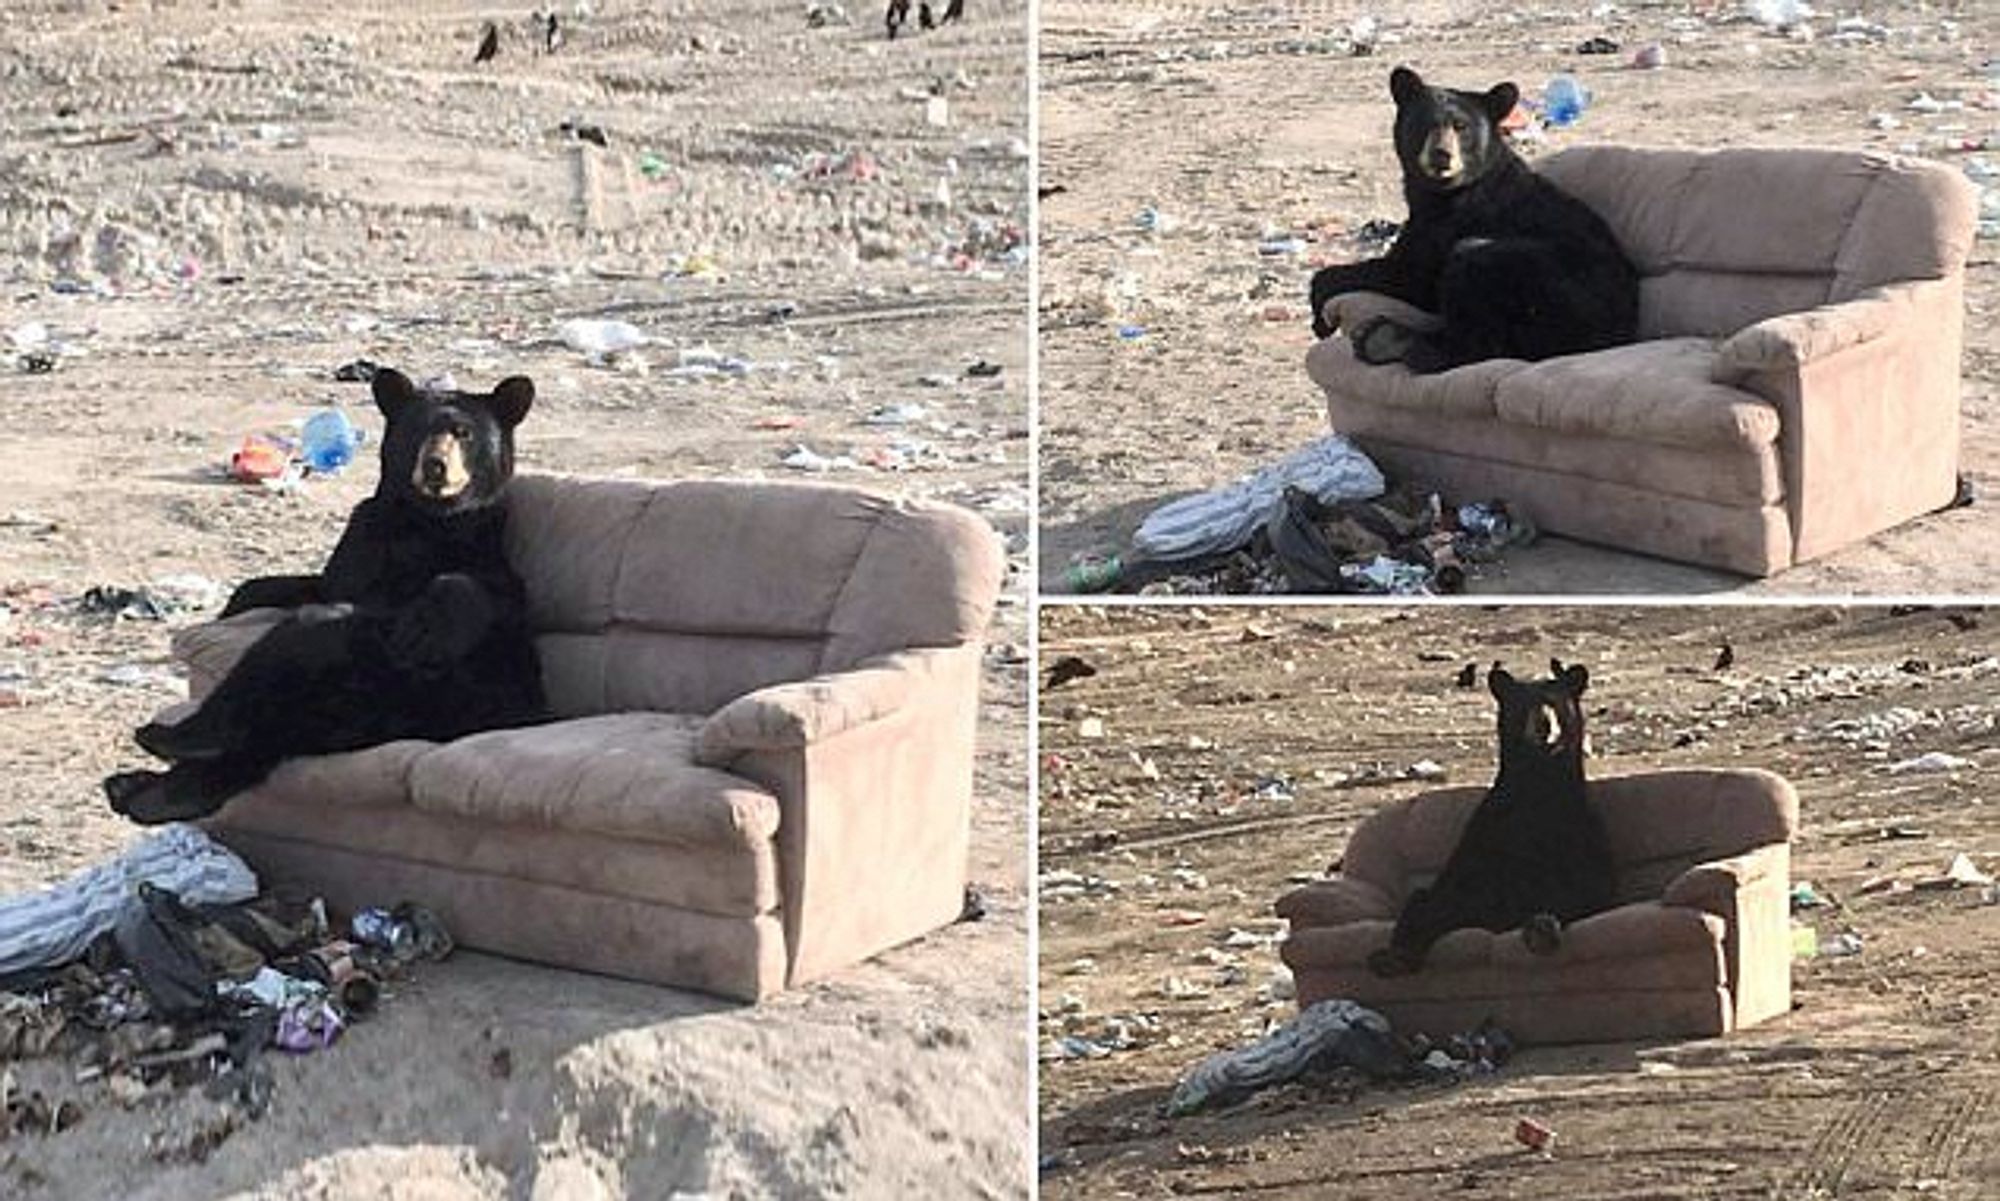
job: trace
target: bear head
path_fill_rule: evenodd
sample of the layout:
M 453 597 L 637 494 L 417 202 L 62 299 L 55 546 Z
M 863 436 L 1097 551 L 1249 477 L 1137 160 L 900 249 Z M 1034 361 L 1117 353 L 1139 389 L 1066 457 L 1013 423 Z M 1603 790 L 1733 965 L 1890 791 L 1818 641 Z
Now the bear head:
M 526 417 L 535 396 L 532 381 L 518 376 L 505 379 L 488 394 L 422 389 L 396 370 L 382 368 L 372 379 L 374 399 L 386 420 L 377 495 L 444 513 L 481 509 L 499 498 L 514 473 L 514 428 Z
M 1498 702 L 1498 729 L 1502 761 L 1558 761 L 1572 758 L 1580 762 L 1586 747 L 1586 735 L 1580 699 L 1588 685 L 1588 670 L 1580 664 L 1567 667 L 1551 659 L 1552 678 L 1544 681 L 1519 681 L 1496 662 L 1488 674 L 1489 689 Z
M 1513 155 L 1498 127 L 1519 101 L 1518 87 L 1509 81 L 1482 93 L 1430 87 L 1411 68 L 1398 66 L 1391 74 L 1390 85 L 1397 110 L 1393 136 L 1406 183 L 1439 192 L 1453 192 L 1476 182 L 1498 162 Z

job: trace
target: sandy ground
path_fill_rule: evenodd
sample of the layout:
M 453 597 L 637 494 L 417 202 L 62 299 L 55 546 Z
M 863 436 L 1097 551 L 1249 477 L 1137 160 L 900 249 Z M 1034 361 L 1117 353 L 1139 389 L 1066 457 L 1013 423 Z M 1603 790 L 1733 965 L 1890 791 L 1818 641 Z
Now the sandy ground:
M 70 605 L 91 584 L 141 585 L 192 572 L 226 587 L 251 574 L 317 567 L 351 505 L 374 485 L 373 459 L 285 494 L 220 482 L 214 469 L 249 431 L 290 427 L 329 402 L 380 432 L 364 387 L 331 382 L 332 368 L 359 355 L 483 389 L 507 373 L 532 375 L 541 395 L 520 436 L 523 468 L 656 476 L 795 476 L 780 460 L 798 446 L 862 461 L 831 478 L 968 504 L 1008 534 L 1015 567 L 992 639 L 1027 643 L 1026 268 L 1006 248 L 1027 217 L 1025 14 L 1020 4 L 974 4 L 963 26 L 887 45 L 869 8 L 849 27 L 808 28 L 803 3 L 698 0 L 666 6 L 596 3 L 553 57 L 533 52 L 526 5 L 12 5 L 0 60 L 0 331 L 33 342 L 35 323 L 70 353 L 46 376 L 0 367 L 0 770 L 0 889 L 26 889 L 112 854 L 135 835 L 98 800 L 99 776 L 140 760 L 127 732 L 182 688 L 165 659 L 170 623 L 84 619 Z M 1025 666 L 1002 651 L 984 679 L 972 874 L 993 912 L 754 1011 L 664 990 L 467 955 L 426 970 L 330 1053 L 282 1064 L 274 1109 L 195 1167 L 154 1164 L 147 1134 L 188 1130 L 206 1102 L 124 1111 L 47 1063 L 26 1065 L 24 1081 L 65 1090 L 88 1110 L 76 1130 L 0 1145 L 0 1196 L 487 1197 L 924 1195 L 1018 1197 L 1027 1193 Z M 635 324 L 652 342 L 616 367 L 596 366 L 555 338 L 561 320 L 605 315 Z M 749 361 L 747 374 L 691 376 L 702 348 Z M 482 18 L 502 25 L 500 58 L 472 66 Z M 603 149 L 560 133 L 565 120 L 600 126 Z M 882 406 L 905 406 L 900 426 L 863 422 Z M 932 90 L 945 96 L 942 126 L 926 118 Z
M 1958 164 L 1969 156 L 1944 144 L 1994 135 L 2000 115 L 1975 104 L 1995 86 L 1981 66 L 1994 52 L 2000 9 L 1988 3 L 1887 0 L 1824 5 L 1811 42 L 1782 37 L 1735 18 L 1743 6 L 1722 1 L 1515 6 L 1445 0 L 1389 5 L 1341 0 L 1283 0 L 1255 5 L 1049 0 L 1041 6 L 1042 188 L 1066 188 L 1042 201 L 1042 560 L 1044 590 L 1056 589 L 1075 555 L 1119 549 L 1149 509 L 1179 494 L 1222 484 L 1326 432 L 1324 401 L 1302 369 L 1311 340 L 1303 298 L 1312 269 L 1356 254 L 1345 234 L 1373 218 L 1404 218 L 1386 80 L 1391 66 L 1407 62 L 1441 85 L 1481 89 L 1508 78 L 1535 96 L 1553 73 L 1574 72 L 1595 97 L 1581 124 L 1552 134 L 1544 149 L 1594 142 L 1691 147 L 1809 145 L 1905 151 Z M 1994 556 L 1981 509 L 1934 515 L 1764 582 L 1554 539 L 1508 556 L 1505 574 L 1490 573 L 1472 589 L 1489 593 L 1670 593 L 1953 594 L 1983 590 Z M 1993 241 L 1976 245 L 1967 289 L 1963 468 L 1988 495 L 2000 486 L 2000 345 L 1991 319 L 2000 296 Z M 1665 44 L 1669 65 L 1657 71 L 1624 70 L 1622 57 L 1577 55 L 1574 48 L 1593 35 Z M 1363 15 L 1378 20 L 1382 42 L 1373 57 L 1348 57 L 1337 37 Z M 1859 15 L 1889 28 L 1887 39 L 1835 40 L 1834 19 Z M 1317 237 L 1302 255 L 1259 256 L 1262 237 Z M 1922 92 L 1967 108 L 1927 115 L 1905 107 Z M 1144 232 L 1136 219 L 1149 205 L 1170 223 L 1166 232 Z M 1901 127 L 1876 129 L 1874 113 L 1889 113 Z M 1118 336 L 1127 324 L 1145 329 L 1136 341 Z
M 1076 654 L 1099 671 L 1042 697 L 1040 1025 L 1045 1048 L 1066 1034 L 1129 1047 L 1098 1058 L 1055 1058 L 1041 1063 L 1043 1197 L 1161 1196 L 1622 1198 L 1993 1197 L 2000 1184 L 1993 1099 L 2000 1084 L 2000 1011 L 1993 1006 L 1995 908 L 1979 892 L 1859 892 L 1864 879 L 1938 875 L 1959 851 L 1989 871 L 2000 866 L 2000 823 L 1990 811 L 1990 776 L 2000 768 L 1999 612 L 1810 607 L 1376 608 L 1045 609 L 1043 661 Z M 1452 685 L 1460 664 L 1497 660 L 1536 675 L 1552 654 L 1589 666 L 1593 776 L 1692 765 L 1768 767 L 1792 779 L 1802 799 L 1793 873 L 1839 904 L 1802 912 L 1824 942 L 1847 930 L 1863 938 L 1860 955 L 1796 962 L 1794 1013 L 1727 1039 L 1527 1050 L 1500 1073 L 1460 1085 L 1287 1085 L 1227 1111 L 1169 1122 L 1158 1112 L 1177 1076 L 1216 1048 L 1240 1045 L 1296 1010 L 1277 993 L 1275 898 L 1328 868 L 1363 815 L 1425 787 L 1400 776 L 1425 758 L 1444 766 L 1450 783 L 1489 783 L 1493 770 L 1492 699 Z M 1557 1129 L 1557 1152 L 1546 1159 L 1513 1144 L 1515 1120 L 1530 1115 Z M 1969 761 L 1953 772 L 1893 773 L 1890 766 L 1934 750 Z M 1722 643 L 1734 646 L 1735 666 L 1712 671 Z

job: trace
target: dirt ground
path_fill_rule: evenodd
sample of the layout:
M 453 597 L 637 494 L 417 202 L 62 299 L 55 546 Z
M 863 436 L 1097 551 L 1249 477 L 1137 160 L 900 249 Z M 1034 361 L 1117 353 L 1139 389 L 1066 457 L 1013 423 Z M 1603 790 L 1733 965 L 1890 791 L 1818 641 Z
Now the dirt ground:
M 1042 611 L 1042 662 L 1078 655 L 1098 673 L 1042 695 L 1040 991 L 1043 1197 L 1161 1196 L 1622 1198 L 1993 1197 L 1999 1189 L 2000 1010 L 1994 1007 L 1996 907 L 1986 891 L 1861 891 L 1866 879 L 1938 876 L 1960 851 L 1989 872 L 2000 867 L 2000 819 L 1987 811 L 1990 775 L 2000 769 L 1999 612 L 1781 606 L 1603 607 L 1055 608 Z M 1291 1084 L 1221 1112 L 1169 1121 L 1159 1111 L 1177 1076 L 1217 1048 L 1241 1045 L 1296 1011 L 1277 981 L 1275 898 L 1328 868 L 1366 813 L 1424 788 L 1404 774 L 1428 758 L 1455 784 L 1491 781 L 1493 705 L 1485 690 L 1453 687 L 1461 664 L 1500 661 L 1536 675 L 1552 654 L 1588 665 L 1593 776 L 1692 765 L 1768 767 L 1793 780 L 1803 804 L 1792 873 L 1836 904 L 1800 912 L 1824 944 L 1843 931 L 1863 939 L 1858 956 L 1797 961 L 1792 1014 L 1725 1039 L 1526 1050 L 1499 1073 L 1457 1085 Z M 1522 1116 L 1553 1126 L 1559 1141 L 1548 1158 L 1512 1142 Z M 1967 761 L 1948 772 L 1891 770 L 1930 751 Z M 1107 1053 L 1064 1056 L 1063 1037 L 1086 1039 Z M 1712 669 L 1725 642 L 1735 665 Z
M 1405 216 L 1390 138 L 1389 69 L 1408 62 L 1436 83 L 1479 89 L 1509 78 L 1532 96 L 1557 72 L 1575 73 L 1594 94 L 1581 123 L 1550 135 L 1537 153 L 1590 142 L 1693 147 L 1808 145 L 1903 151 L 1960 165 L 1972 157 L 1956 147 L 2000 132 L 1988 60 L 2000 35 L 2000 7 L 1968 0 L 1887 0 L 1821 5 L 1811 41 L 1775 34 L 1741 18 L 1744 5 L 1723 0 L 1522 7 L 1450 0 L 1388 5 L 1348 0 L 1283 0 L 1255 5 L 1047 0 L 1041 10 L 1041 188 L 1063 188 L 1040 204 L 1042 390 L 1041 567 L 1044 590 L 1057 590 L 1076 555 L 1120 550 L 1147 511 L 1175 495 L 1223 484 L 1327 432 L 1323 395 L 1305 377 L 1307 280 L 1317 266 L 1358 256 L 1349 234 L 1370 220 Z M 1955 594 L 1981 591 L 1994 558 L 1982 508 L 1931 516 L 1763 582 L 1555 539 L 1507 555 L 1506 570 L 1475 581 L 1471 591 L 1491 593 L 1644 593 Z M 1977 243 L 1968 279 L 1962 465 L 1986 495 L 2000 488 L 2000 341 L 1991 318 L 2000 300 L 1993 241 Z M 1661 41 L 1668 65 L 1653 71 L 1625 70 L 1623 56 L 1579 56 L 1575 47 L 1600 34 L 1631 48 Z M 1349 57 L 1345 34 L 1363 16 L 1377 21 L 1379 43 L 1373 56 Z M 1835 38 L 1835 18 L 1859 16 L 1887 28 L 1887 37 Z M 1262 238 L 1305 238 L 1303 254 L 1259 255 Z M 1928 114 L 1907 108 L 1921 93 L 1965 108 Z M 1163 233 L 1142 230 L 1138 216 L 1150 206 L 1168 224 Z M 1899 127 L 1877 129 L 1874 114 L 1889 115 Z
M 98 778 L 141 761 L 128 731 L 185 687 L 166 658 L 169 630 L 203 614 L 118 622 L 76 613 L 84 589 L 201 576 L 223 590 L 251 574 L 314 569 L 375 474 L 372 442 L 355 468 L 281 492 L 224 482 L 216 470 L 248 432 L 289 429 L 329 402 L 380 434 L 365 386 L 333 382 L 333 368 L 359 356 L 483 389 L 512 372 L 533 377 L 539 400 L 520 434 L 522 469 L 605 474 L 797 478 L 782 460 L 802 445 L 833 460 L 829 478 L 969 505 L 1007 535 L 1013 564 L 984 685 L 972 874 L 992 913 L 751 1010 L 684 994 L 466 954 L 428 969 L 329 1052 L 281 1064 L 274 1108 L 193 1167 L 155 1164 L 145 1140 L 200 1120 L 198 1099 L 126 1112 L 49 1062 L 15 1065 L 25 1084 L 56 1089 L 86 1106 L 75 1130 L 0 1144 L 0 1196 L 496 1197 L 910 1195 L 1021 1197 L 1028 1193 L 1026 683 L 1027 606 L 1027 283 L 1019 241 L 1028 215 L 1025 6 L 974 3 L 964 24 L 887 44 L 870 5 L 849 25 L 812 26 L 793 0 L 562 6 L 566 45 L 537 54 L 526 6 L 13 4 L 0 57 L 0 413 L 0 867 L 0 890 L 24 890 L 111 855 L 137 834 L 100 801 Z M 577 317 L 629 321 L 651 341 L 604 366 L 561 343 L 559 323 Z M 472 64 L 484 18 L 499 22 L 500 56 Z M 17 372 L 16 352 L 57 354 L 52 374 Z M 561 132 L 565 122 L 602 131 L 604 147 Z M 511 1050 L 511 1078 L 489 1070 L 496 1046 Z

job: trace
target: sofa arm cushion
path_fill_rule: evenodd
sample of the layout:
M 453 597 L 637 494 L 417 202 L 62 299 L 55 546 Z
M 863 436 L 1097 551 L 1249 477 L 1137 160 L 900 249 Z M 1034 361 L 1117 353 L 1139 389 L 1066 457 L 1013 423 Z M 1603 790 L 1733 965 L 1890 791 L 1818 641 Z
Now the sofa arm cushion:
M 880 719 L 919 702 L 948 657 L 977 652 L 969 646 L 904 650 L 868 659 L 851 669 L 760 688 L 733 700 L 706 719 L 699 732 L 695 752 L 697 763 L 723 766 L 746 752 L 803 748 Z
M 1664 904 L 1698 909 L 1727 918 L 1735 912 L 1738 895 L 1744 888 L 1787 869 L 1783 845 L 1769 845 L 1734 857 L 1698 864 L 1688 869 L 1668 884 L 1662 898 Z
M 1330 325 L 1352 336 L 1353 332 L 1376 318 L 1386 318 L 1407 329 L 1428 333 L 1442 327 L 1442 317 L 1398 299 L 1374 292 L 1346 292 L 1329 298 L 1323 306 L 1323 314 Z
M 1713 375 L 1718 382 L 1729 383 L 1760 371 L 1796 369 L 1846 349 L 1880 338 L 1912 317 L 1919 288 L 1939 281 L 1913 281 L 1872 289 L 1851 300 L 1769 318 L 1749 325 L 1722 342 Z
M 1382 920 L 1394 921 L 1397 916 L 1397 905 L 1388 894 L 1374 884 L 1347 875 L 1338 875 L 1304 885 L 1280 898 L 1274 907 L 1278 916 L 1287 919 L 1295 930 L 1307 928 L 1337 926 L 1363 921 Z

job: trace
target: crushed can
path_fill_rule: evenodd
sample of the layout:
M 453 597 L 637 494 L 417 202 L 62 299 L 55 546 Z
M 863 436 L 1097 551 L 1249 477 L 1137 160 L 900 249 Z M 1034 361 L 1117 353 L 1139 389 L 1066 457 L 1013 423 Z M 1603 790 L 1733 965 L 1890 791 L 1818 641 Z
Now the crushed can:
M 418 933 L 412 924 L 398 919 L 389 910 L 378 907 L 369 907 L 355 912 L 350 925 L 353 938 L 364 946 L 387 952 L 399 961 L 413 955 Z

